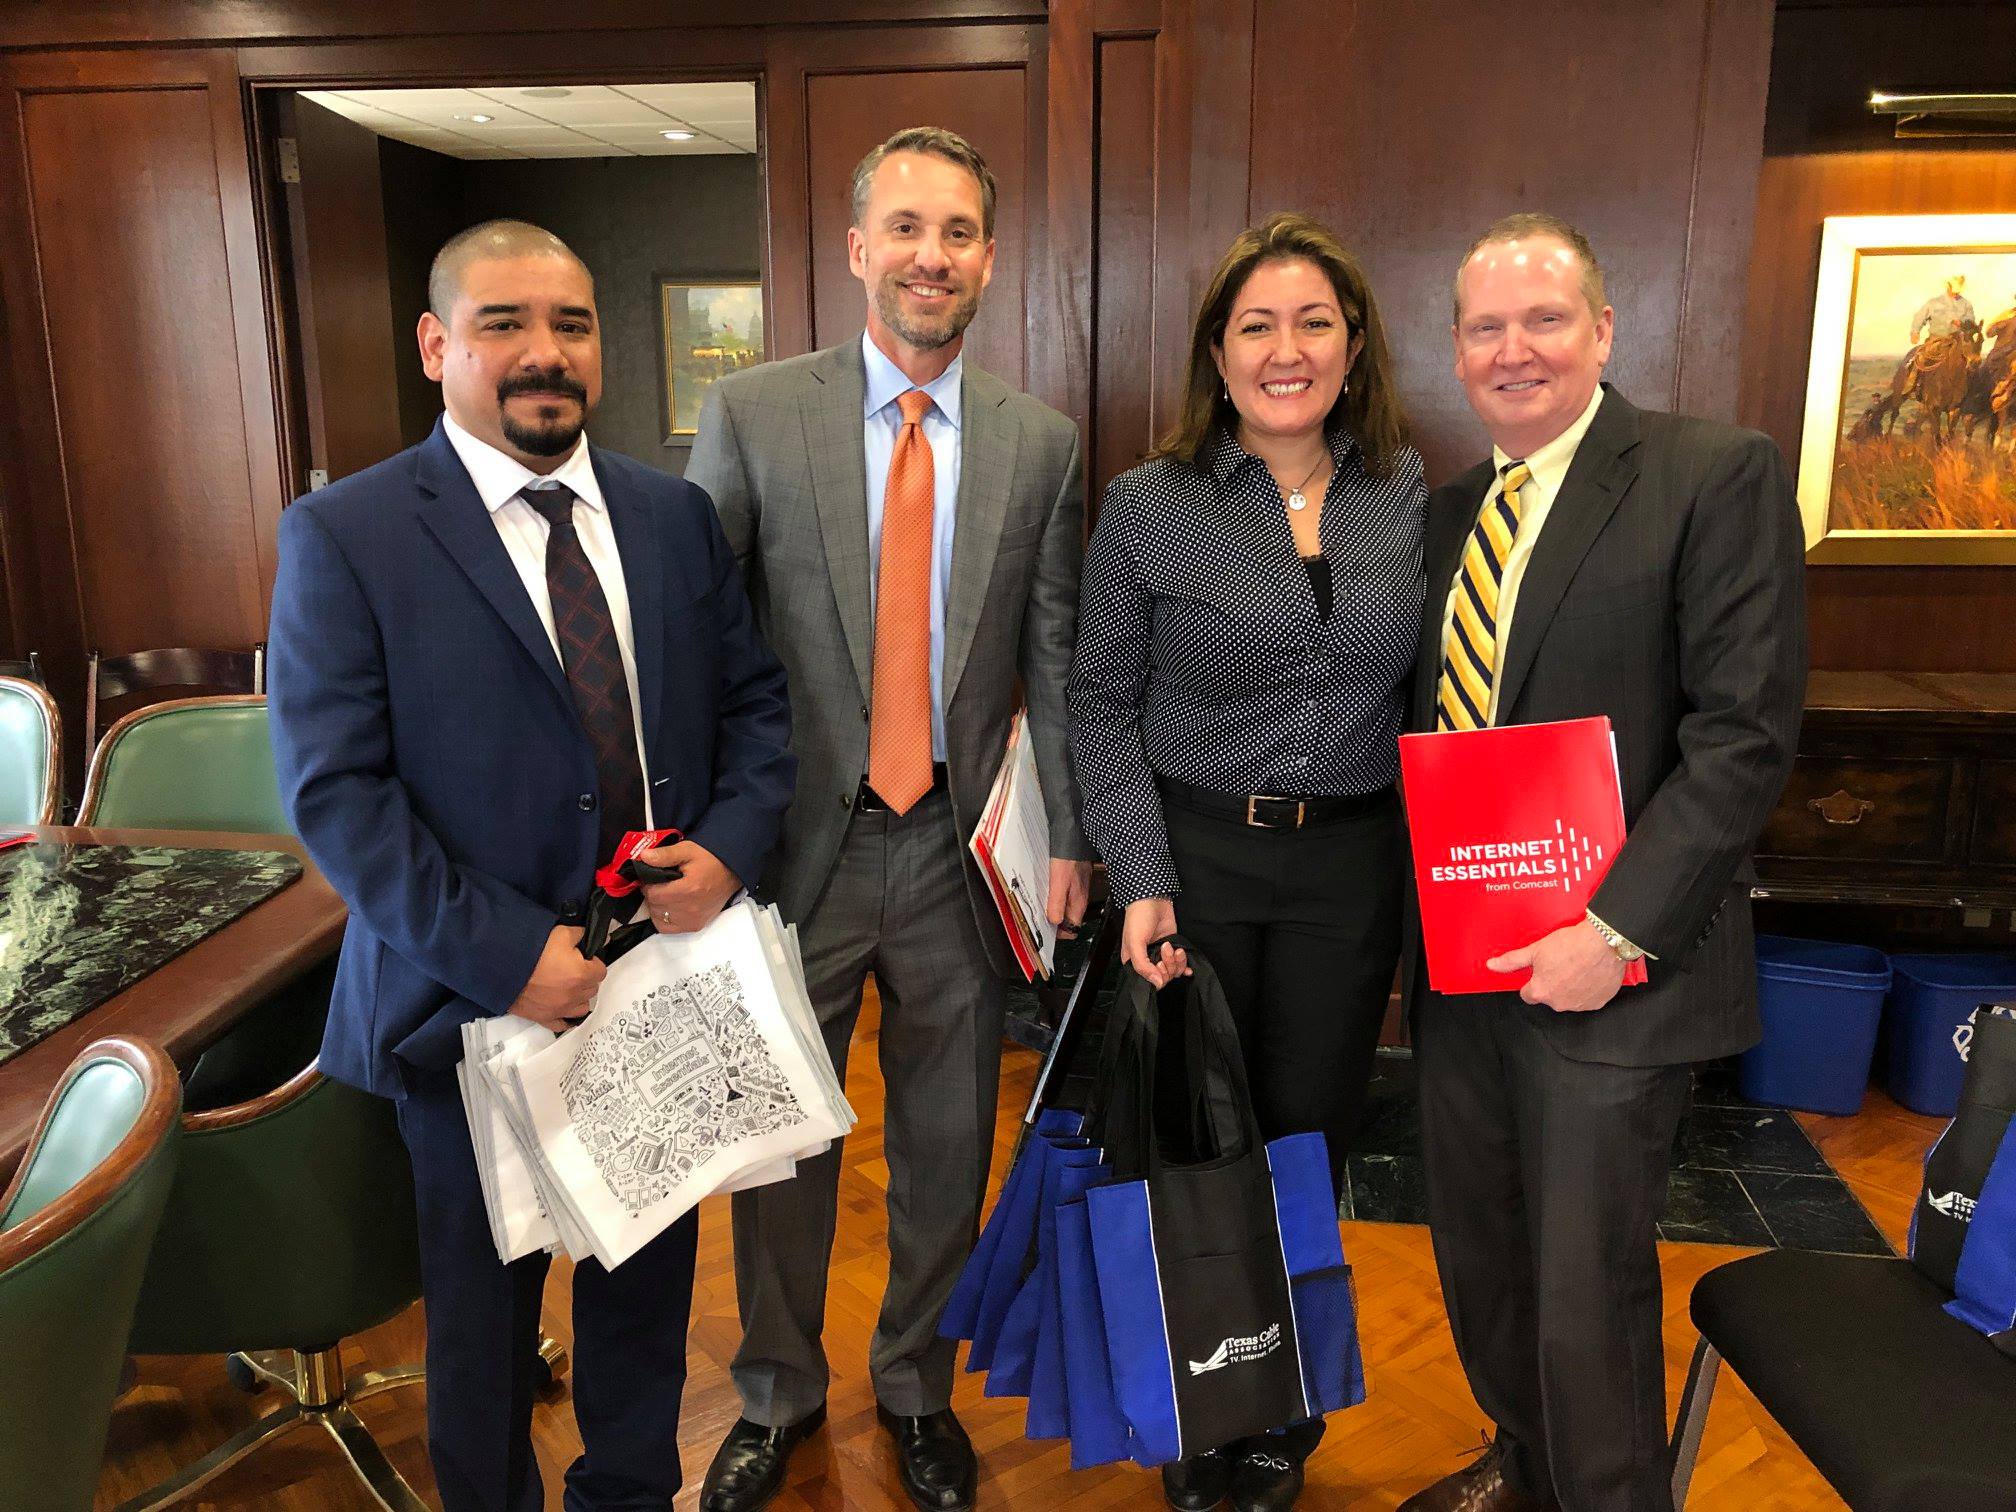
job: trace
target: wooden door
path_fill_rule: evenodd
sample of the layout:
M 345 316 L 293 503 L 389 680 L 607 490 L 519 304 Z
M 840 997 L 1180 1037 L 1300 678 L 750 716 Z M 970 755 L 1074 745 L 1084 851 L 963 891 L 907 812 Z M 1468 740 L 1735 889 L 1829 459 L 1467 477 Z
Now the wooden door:
M 402 449 L 398 391 L 398 361 L 414 361 L 414 333 L 394 331 L 378 137 L 367 128 L 305 98 L 290 95 L 275 114 L 281 128 L 294 148 L 279 154 L 288 225 L 286 249 L 301 373 L 306 454 L 299 463 L 329 482 L 369 466 Z

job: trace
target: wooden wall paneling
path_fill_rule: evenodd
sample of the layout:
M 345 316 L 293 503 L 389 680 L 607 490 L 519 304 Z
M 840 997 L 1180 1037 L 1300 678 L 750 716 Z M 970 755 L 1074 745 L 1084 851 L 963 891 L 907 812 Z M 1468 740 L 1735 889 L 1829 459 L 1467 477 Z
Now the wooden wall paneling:
M 299 180 L 285 188 L 311 447 L 305 466 L 324 469 L 332 481 L 369 466 L 402 449 L 398 362 L 417 361 L 410 333 L 394 333 L 378 135 L 312 100 L 291 98 Z M 296 477 L 289 480 L 297 490 L 305 485 Z
M 1171 425 L 1179 405 L 1188 345 L 1197 307 L 1210 274 L 1233 237 L 1250 223 L 1255 211 L 1254 117 L 1260 53 L 1255 0 L 1165 0 L 1165 29 L 1157 80 L 1158 174 L 1154 332 L 1156 359 L 1150 418 L 1151 431 L 1159 432 Z
M 272 405 L 242 112 L 228 53 L 184 51 L 158 54 L 31 54 L 0 61 L 0 115 L 5 117 L 5 284 L 20 444 L 6 472 L 31 549 L 8 566 L 24 606 L 24 637 L 44 654 L 58 692 L 75 709 L 87 647 L 116 651 L 161 644 L 247 645 L 262 633 L 271 533 L 279 502 Z
M 1102 36 L 1097 43 L 1096 278 L 1095 324 L 1088 368 L 1081 371 L 1091 399 L 1088 445 L 1092 484 L 1099 489 L 1137 462 L 1154 441 L 1154 380 L 1169 363 L 1181 363 L 1180 349 L 1164 361 L 1155 344 L 1153 293 L 1158 251 L 1155 222 L 1157 133 L 1141 127 L 1156 120 L 1157 37 L 1123 34 Z
M 1149 398 L 1154 375 L 1153 297 L 1159 130 L 1155 89 L 1162 22 L 1161 0 L 1060 0 L 1051 10 L 1048 39 L 1046 189 L 1047 256 L 1034 272 L 1032 310 L 1048 316 L 1047 338 L 1031 342 L 1030 389 L 1080 424 L 1088 490 L 1088 531 L 1106 481 L 1133 461 L 1147 443 Z
M 204 53 L 212 124 L 214 157 L 221 209 L 220 223 L 235 340 L 239 399 L 242 411 L 251 554 L 257 576 L 256 612 L 248 619 L 240 614 L 238 638 L 221 642 L 179 642 L 185 644 L 243 645 L 264 639 L 274 575 L 279 514 L 292 492 L 281 469 L 279 368 L 269 333 L 272 327 L 262 246 L 264 207 L 254 176 L 255 160 L 250 96 L 230 51 L 214 50 Z
M 1744 317 L 1739 418 L 1775 438 L 1797 471 L 1823 220 L 1829 216 L 2016 212 L 2016 156 L 2005 140 L 1896 140 L 1889 122 L 1865 109 L 1868 91 L 2007 88 L 2007 60 L 2016 53 L 2016 9 L 2005 5 L 1900 3 L 1780 4 Z M 1824 566 L 1808 568 L 1811 661 L 1816 669 L 2016 672 L 2016 635 L 2009 634 L 2016 570 L 2008 567 Z
M 1621 10 L 1600 0 L 1546 0 L 1513 9 L 1446 3 L 1392 8 L 1357 0 L 1324 7 L 1256 0 L 1251 210 L 1301 209 L 1326 221 L 1364 259 L 1382 311 L 1401 386 L 1434 482 L 1476 458 L 1484 441 L 1451 371 L 1449 284 L 1462 249 L 1492 218 L 1516 209 L 1551 209 L 1584 227 L 1604 262 L 1619 319 L 1612 375 L 1629 398 L 1658 407 L 1703 398 L 1717 360 L 1712 345 L 1697 351 L 1703 384 L 1683 392 L 1683 326 L 1735 322 L 1727 278 L 1689 274 L 1692 258 L 1725 255 L 1742 219 L 1710 181 L 1729 169 L 1723 158 L 1762 130 L 1764 78 L 1733 54 L 1756 38 L 1759 0 L 1702 0 Z M 1715 225 L 1691 229 L 1705 207 Z
M 441 0 L 424 8 L 394 0 L 242 0 L 226 6 L 206 0 L 29 0 L 0 9 L 0 48 L 27 47 L 245 43 L 265 40 L 402 38 L 421 34 L 478 36 L 488 33 L 548 34 L 557 39 L 555 9 L 536 0 Z M 1007 20 L 1042 21 L 1045 0 L 740 0 L 731 23 L 742 28 Z M 616 37 L 641 30 L 722 25 L 723 9 L 717 0 L 601 0 L 565 14 L 566 35 L 607 34 Z
M 1769 82 L 1773 12 L 1772 0 L 1710 0 L 1701 56 L 1701 75 L 1678 323 L 1679 339 L 1673 403 L 1682 412 L 1722 419 L 1735 419 L 1741 374 L 1742 325 L 1729 317 L 1744 306 Z
M 1018 388 L 1026 382 L 1032 204 L 1041 204 L 1040 153 L 1032 166 L 1031 142 L 1042 139 L 1043 100 L 1030 68 L 1044 46 L 1041 27 L 991 26 L 911 32 L 870 32 L 785 38 L 768 71 L 771 92 L 792 91 L 802 102 L 803 168 L 773 165 L 777 192 L 803 187 L 803 209 L 772 205 L 780 244 L 802 224 L 810 257 L 807 272 L 811 348 L 828 346 L 862 330 L 864 293 L 848 269 L 845 250 L 851 173 L 860 156 L 901 126 L 939 124 L 966 135 L 986 157 L 997 179 L 996 254 L 992 282 L 965 347 L 975 362 Z M 766 120 L 776 122 L 782 101 L 766 107 Z M 773 159 L 787 147 L 783 140 L 772 140 Z

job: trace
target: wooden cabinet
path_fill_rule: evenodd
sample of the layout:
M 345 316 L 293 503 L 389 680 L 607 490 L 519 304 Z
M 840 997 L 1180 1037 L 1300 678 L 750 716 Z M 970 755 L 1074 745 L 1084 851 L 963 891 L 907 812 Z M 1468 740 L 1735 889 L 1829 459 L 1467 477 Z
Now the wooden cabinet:
M 1791 776 L 1758 844 L 1759 897 L 1787 903 L 1843 903 L 1979 909 L 2016 908 L 2016 675 L 1820 672 L 1813 673 L 1800 748 Z

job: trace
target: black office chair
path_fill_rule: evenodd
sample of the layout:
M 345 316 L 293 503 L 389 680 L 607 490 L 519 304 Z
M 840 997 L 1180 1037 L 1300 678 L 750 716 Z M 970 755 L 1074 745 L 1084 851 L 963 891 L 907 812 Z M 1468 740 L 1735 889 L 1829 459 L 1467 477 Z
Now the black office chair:
M 1682 1400 L 1674 1440 L 1674 1504 L 1683 1506 L 1720 1364 L 1725 1359 L 1854 1512 L 2005 1512 L 2016 1507 L 2016 1363 L 1976 1330 L 1944 1312 L 1966 1228 L 1921 1197 L 1915 1259 L 1880 1259 L 1779 1250 L 1742 1259 L 1710 1271 L 1694 1287 L 1689 1311 L 1701 1334 Z M 2008 1124 L 2016 1082 L 2016 1021 L 1994 1018 L 1977 1031 L 1959 1117 L 1942 1138 L 1928 1179 L 1934 1192 L 1978 1193 Z

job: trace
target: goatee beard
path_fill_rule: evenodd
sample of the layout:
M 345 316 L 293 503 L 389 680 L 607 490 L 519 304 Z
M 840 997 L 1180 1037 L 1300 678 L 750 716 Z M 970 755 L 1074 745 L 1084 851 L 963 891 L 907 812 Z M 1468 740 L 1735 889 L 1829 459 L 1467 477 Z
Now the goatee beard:
M 515 448 L 528 455 L 542 457 L 562 456 L 574 448 L 585 428 L 583 422 L 576 420 L 556 420 L 536 425 L 523 424 L 506 415 L 502 420 L 502 430 L 505 437 Z
M 977 314 L 979 293 L 955 294 L 946 301 L 946 307 L 941 314 L 920 321 L 904 307 L 900 279 L 889 278 L 878 285 L 875 300 L 877 312 L 883 323 L 907 345 L 922 352 L 936 350 L 961 337 Z

